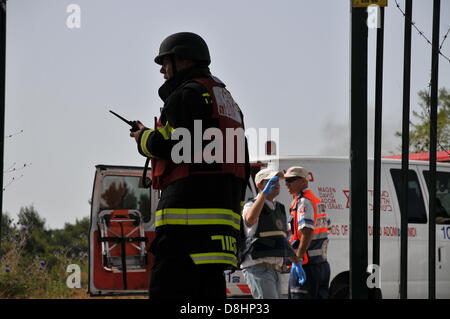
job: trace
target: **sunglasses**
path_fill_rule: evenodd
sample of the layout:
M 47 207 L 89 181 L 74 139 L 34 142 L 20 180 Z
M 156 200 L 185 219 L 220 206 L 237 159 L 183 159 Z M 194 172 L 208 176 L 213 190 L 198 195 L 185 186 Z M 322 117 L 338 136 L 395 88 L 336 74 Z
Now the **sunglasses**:
M 289 177 L 285 179 L 286 183 L 291 183 L 301 178 L 299 177 Z

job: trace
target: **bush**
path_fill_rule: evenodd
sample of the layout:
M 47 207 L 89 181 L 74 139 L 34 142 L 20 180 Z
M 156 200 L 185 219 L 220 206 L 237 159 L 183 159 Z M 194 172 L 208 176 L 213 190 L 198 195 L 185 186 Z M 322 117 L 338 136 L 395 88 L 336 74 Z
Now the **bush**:
M 87 286 L 87 257 L 88 245 L 87 236 L 89 228 L 89 219 L 85 218 L 80 221 L 76 221 L 75 225 L 68 224 L 61 230 L 46 230 L 43 221 L 31 206 L 31 209 L 21 210 L 27 214 L 22 214 L 22 220 L 31 221 L 28 225 L 13 225 L 9 218 L 7 223 L 2 223 L 2 237 L 2 253 L 0 261 L 0 298 L 77 298 L 86 296 Z M 82 270 L 82 289 L 69 289 L 66 285 L 67 274 L 66 269 L 69 264 L 78 264 Z M 23 216 L 33 217 L 27 219 Z

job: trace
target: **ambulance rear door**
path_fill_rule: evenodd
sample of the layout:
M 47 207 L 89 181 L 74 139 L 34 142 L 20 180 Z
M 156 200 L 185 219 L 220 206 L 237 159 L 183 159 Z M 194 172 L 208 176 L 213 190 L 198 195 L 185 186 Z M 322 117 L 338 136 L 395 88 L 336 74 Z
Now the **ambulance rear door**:
M 154 214 L 158 200 L 158 192 L 142 186 L 142 167 L 97 165 L 91 202 L 90 230 L 89 235 L 89 295 L 94 296 L 119 295 L 144 295 L 148 294 L 150 271 L 152 264 L 151 254 L 148 253 L 148 249 L 155 235 L 154 230 Z M 150 182 L 150 177 L 146 180 Z

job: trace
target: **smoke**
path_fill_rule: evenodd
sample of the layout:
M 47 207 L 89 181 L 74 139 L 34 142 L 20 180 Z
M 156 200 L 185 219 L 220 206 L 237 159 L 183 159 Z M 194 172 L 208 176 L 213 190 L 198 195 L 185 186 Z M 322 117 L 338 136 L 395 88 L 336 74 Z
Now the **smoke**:
M 350 128 L 349 123 L 340 122 L 334 118 L 328 118 L 325 122 L 323 129 L 321 131 L 323 132 L 322 139 L 321 148 L 319 152 L 320 155 L 335 156 L 349 156 L 350 134 Z
M 322 128 L 321 148 L 319 152 L 320 155 L 335 156 L 349 156 L 350 146 L 350 122 L 337 119 L 337 118 L 332 115 L 325 119 L 325 122 Z M 382 131 L 382 155 L 390 155 L 399 153 L 398 148 L 401 142 L 399 138 L 395 136 L 395 132 L 401 130 L 401 118 L 388 114 L 387 116 L 383 116 Z M 368 122 L 367 124 L 368 130 L 367 134 L 368 138 L 367 148 L 368 146 L 368 157 L 372 159 L 374 151 L 374 127 L 375 113 L 374 106 L 370 105 L 368 111 Z

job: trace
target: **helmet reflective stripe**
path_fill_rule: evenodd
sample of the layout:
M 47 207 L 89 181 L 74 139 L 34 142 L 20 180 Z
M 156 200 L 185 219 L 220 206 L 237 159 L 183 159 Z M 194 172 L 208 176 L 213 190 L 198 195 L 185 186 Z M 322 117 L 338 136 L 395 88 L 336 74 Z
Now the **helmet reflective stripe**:
M 168 209 L 163 209 L 156 212 L 155 226 L 157 227 L 165 225 L 228 225 L 238 230 L 240 229 L 240 215 L 233 212 L 232 210 L 215 208 L 190 209 L 176 208 L 166 208 Z
M 204 264 L 222 264 L 224 263 L 229 264 L 235 267 L 237 266 L 237 259 L 235 255 L 233 254 L 217 252 L 213 252 L 209 253 L 204 253 L 190 254 L 190 256 L 195 264 L 197 265 Z

